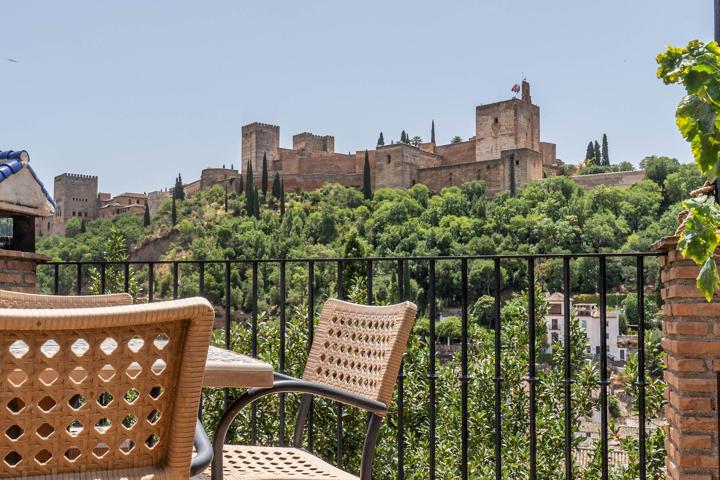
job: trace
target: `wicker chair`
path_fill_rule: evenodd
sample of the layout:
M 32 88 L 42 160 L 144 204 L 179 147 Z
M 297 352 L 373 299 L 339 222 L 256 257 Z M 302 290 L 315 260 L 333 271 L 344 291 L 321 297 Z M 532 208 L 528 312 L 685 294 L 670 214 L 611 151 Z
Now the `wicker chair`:
M 22 293 L 4 290 L 0 290 L 0 308 L 78 308 L 111 306 L 130 305 L 133 301 L 132 297 L 126 293 L 99 295 L 75 296 L 45 295 Z
M 197 413 L 214 311 L 206 299 L 194 298 L 153 304 L 93 308 L 61 309 L 0 309 L 0 478 L 107 479 L 173 479 L 186 478 L 207 468 L 212 457 L 210 442 L 197 433 Z M 192 457 L 194 443 L 198 454 Z
M 225 412 L 216 431 L 213 444 L 214 456 L 211 472 L 212 480 L 300 480 L 349 480 L 358 478 L 325 462 L 302 449 L 303 433 L 313 396 L 319 396 L 363 409 L 370 413 L 360 468 L 360 480 L 371 480 L 373 457 L 382 418 L 386 415 L 416 312 L 416 306 L 409 302 L 388 306 L 366 306 L 330 299 L 325 305 L 321 314 L 302 379 L 276 374 L 273 387 L 252 389 L 237 399 Z M 272 394 L 292 392 L 303 393 L 293 439 L 294 448 L 224 445 L 224 439 L 233 420 L 245 406 L 262 397 Z

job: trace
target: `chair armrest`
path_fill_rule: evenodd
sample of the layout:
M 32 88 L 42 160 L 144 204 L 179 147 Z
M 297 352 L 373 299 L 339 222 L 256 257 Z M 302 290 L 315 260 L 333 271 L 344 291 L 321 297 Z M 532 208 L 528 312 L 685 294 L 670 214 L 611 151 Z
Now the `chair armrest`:
M 206 470 L 211 463 L 213 458 L 213 451 L 212 444 L 209 439 L 200 420 L 198 419 L 196 424 L 196 428 L 194 438 L 194 446 L 197 454 L 192 458 L 191 464 L 190 475 L 192 477 L 201 473 Z
M 287 393 L 300 393 L 318 396 L 359 408 L 380 416 L 385 416 L 388 407 L 384 403 L 341 390 L 322 384 L 292 377 L 275 372 L 275 381 L 272 387 L 250 389 L 235 400 L 225 411 L 222 416 L 214 435 L 213 444 L 214 455 L 212 463 L 212 480 L 222 480 L 223 449 L 225 440 L 230 427 L 235 418 L 244 407 L 261 398 L 269 395 Z

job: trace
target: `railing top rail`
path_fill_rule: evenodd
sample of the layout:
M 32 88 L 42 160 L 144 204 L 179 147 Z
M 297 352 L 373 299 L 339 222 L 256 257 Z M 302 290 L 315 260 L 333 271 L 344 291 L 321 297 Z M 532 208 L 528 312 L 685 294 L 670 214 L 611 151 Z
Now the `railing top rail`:
M 357 261 L 395 261 L 399 260 L 418 261 L 426 261 L 430 260 L 439 261 L 512 259 L 521 260 L 534 259 L 593 258 L 654 257 L 664 256 L 665 252 L 592 252 L 588 253 L 503 254 L 495 255 L 472 255 L 450 256 L 386 256 L 364 257 L 328 257 L 306 258 L 265 258 L 235 259 L 181 260 L 144 260 L 110 261 L 93 260 L 83 261 L 54 261 L 46 262 L 42 265 L 97 265 L 101 264 L 112 265 L 136 264 L 140 265 L 157 264 L 221 264 L 230 263 L 237 264 L 270 263 L 346 262 Z

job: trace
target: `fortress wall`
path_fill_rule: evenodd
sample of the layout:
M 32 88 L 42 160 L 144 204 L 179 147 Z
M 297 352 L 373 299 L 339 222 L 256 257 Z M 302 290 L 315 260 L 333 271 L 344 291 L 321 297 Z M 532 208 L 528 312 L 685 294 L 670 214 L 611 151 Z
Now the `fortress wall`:
M 350 186 L 360 188 L 364 179 L 362 173 L 358 174 L 353 173 L 351 174 L 304 174 L 296 175 L 280 174 L 286 191 L 292 191 L 296 190 L 303 191 L 308 191 L 320 188 L 327 183 L 338 183 L 345 186 Z
M 476 146 L 474 141 L 467 141 L 456 144 L 440 145 L 435 148 L 435 153 L 444 157 L 444 162 L 453 164 L 460 163 L 465 163 L 475 161 Z
M 645 179 L 645 173 L 642 169 L 638 171 L 617 172 L 583 175 L 578 175 L 570 177 L 580 186 L 587 189 L 591 189 L 597 186 L 602 185 L 610 187 L 625 187 L 641 181 Z

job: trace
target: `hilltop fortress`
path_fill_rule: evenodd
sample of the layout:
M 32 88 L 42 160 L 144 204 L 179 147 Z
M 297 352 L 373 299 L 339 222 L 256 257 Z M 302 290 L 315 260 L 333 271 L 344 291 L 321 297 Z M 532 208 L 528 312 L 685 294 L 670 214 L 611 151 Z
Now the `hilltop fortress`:
M 423 183 L 435 192 L 446 186 L 458 185 L 471 180 L 483 180 L 486 184 L 488 197 L 507 190 L 514 194 L 523 184 L 557 174 L 559 162 L 556 158 L 555 144 L 540 141 L 540 108 L 532 103 L 529 83 L 523 80 L 521 97 L 476 107 L 475 118 L 476 134 L 465 142 L 437 145 L 434 140 L 414 146 L 406 143 L 395 143 L 368 150 L 373 189 L 386 187 L 407 188 L 417 183 Z M 251 163 L 256 182 L 262 170 L 263 156 L 267 156 L 270 179 L 278 172 L 287 189 L 311 190 L 330 182 L 359 187 L 363 183 L 364 150 L 349 154 L 334 152 L 334 136 L 321 136 L 306 132 L 293 135 L 293 148 L 283 148 L 279 146 L 280 126 L 261 123 L 252 123 L 242 127 L 242 166 L 244 171 Z

